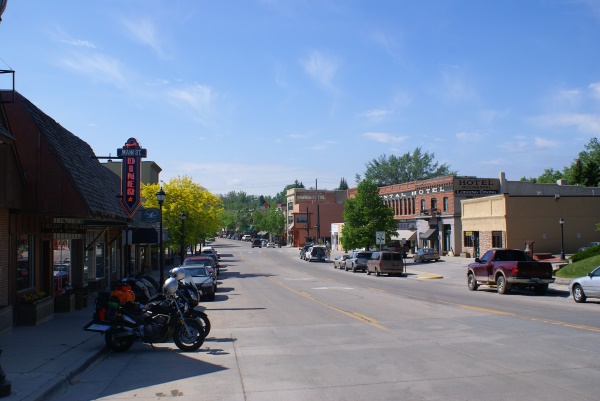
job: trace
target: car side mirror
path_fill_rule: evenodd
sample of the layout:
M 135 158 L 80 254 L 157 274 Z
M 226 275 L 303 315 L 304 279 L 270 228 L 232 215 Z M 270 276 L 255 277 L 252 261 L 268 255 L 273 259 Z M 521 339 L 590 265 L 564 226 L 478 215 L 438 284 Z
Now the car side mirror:
M 592 272 L 590 272 L 586 275 L 591 278 L 593 277 L 593 276 Z
M 477 263 L 482 263 L 481 259 L 477 257 L 474 261 Z

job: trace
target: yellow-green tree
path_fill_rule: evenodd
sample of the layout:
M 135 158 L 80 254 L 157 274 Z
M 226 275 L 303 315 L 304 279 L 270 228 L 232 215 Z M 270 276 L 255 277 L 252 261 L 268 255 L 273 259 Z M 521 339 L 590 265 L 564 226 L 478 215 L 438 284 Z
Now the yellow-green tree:
M 213 194 L 198 184 L 193 182 L 191 178 L 186 176 L 178 176 L 163 184 L 162 188 L 167 195 L 162 207 L 163 217 L 163 226 L 169 235 L 164 244 L 177 252 L 181 243 L 182 225 L 181 214 L 185 213 L 186 217 L 184 225 L 185 236 L 183 243 L 187 246 L 194 246 L 209 237 L 213 237 L 221 228 L 222 220 L 223 204 L 219 196 Z M 162 186 L 158 184 L 147 184 L 142 186 L 143 206 L 147 208 L 159 208 L 156 194 Z

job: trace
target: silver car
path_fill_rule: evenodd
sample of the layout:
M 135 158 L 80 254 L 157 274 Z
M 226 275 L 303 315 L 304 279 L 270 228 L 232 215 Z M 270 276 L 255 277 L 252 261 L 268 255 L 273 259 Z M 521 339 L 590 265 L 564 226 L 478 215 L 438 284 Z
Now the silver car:
M 574 301 L 578 303 L 585 302 L 587 298 L 600 298 L 600 265 L 586 276 L 580 277 L 572 280 L 569 285 Z

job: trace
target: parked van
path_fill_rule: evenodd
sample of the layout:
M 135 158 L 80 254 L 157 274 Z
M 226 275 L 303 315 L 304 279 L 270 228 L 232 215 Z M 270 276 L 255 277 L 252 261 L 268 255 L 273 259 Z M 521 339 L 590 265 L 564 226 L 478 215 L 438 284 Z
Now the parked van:
M 402 258 L 402 253 L 398 252 L 384 251 L 374 251 L 367 263 L 367 274 L 375 273 L 378 277 L 381 274 L 396 275 L 400 275 L 404 273 L 404 262 Z

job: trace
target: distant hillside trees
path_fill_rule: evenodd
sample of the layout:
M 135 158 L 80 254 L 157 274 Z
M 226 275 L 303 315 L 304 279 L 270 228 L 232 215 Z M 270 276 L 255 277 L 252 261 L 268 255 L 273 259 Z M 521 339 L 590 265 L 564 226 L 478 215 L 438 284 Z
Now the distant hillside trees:
M 423 152 L 419 146 L 412 153 L 408 152 L 398 157 L 394 155 L 386 156 L 385 154 L 376 159 L 372 160 L 366 164 L 366 169 L 364 173 L 364 179 L 372 181 L 378 186 L 386 186 L 395 184 L 415 181 L 456 174 L 456 172 L 451 171 L 447 164 L 440 164 L 434 160 L 435 156 L 433 153 Z M 357 183 L 361 181 L 361 176 L 357 173 L 356 178 Z

